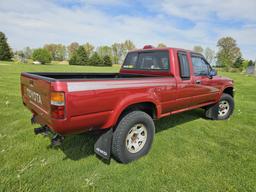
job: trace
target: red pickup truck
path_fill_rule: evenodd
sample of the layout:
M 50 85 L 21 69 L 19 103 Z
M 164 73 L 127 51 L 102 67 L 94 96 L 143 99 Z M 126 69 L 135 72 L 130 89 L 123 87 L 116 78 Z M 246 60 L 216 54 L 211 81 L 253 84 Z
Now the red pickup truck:
M 229 118 L 233 111 L 234 107 L 234 95 L 233 80 L 223 77 L 217 76 L 216 71 L 213 69 L 202 55 L 191 51 L 175 48 L 154 48 L 146 45 L 143 49 L 132 51 L 128 53 L 119 73 L 31 73 L 25 72 L 21 74 L 21 87 L 23 103 L 33 114 L 32 122 L 40 124 L 42 127 L 35 129 L 36 133 L 50 131 L 58 135 L 54 139 L 70 134 L 76 134 L 92 130 L 101 129 L 108 130 L 95 148 L 95 152 L 100 155 L 109 158 L 111 153 L 117 160 L 123 163 L 127 163 L 144 155 L 149 151 L 152 143 L 155 131 L 154 121 L 163 117 L 185 111 L 197 108 L 201 108 L 205 109 L 205 114 L 208 119 L 221 120 Z

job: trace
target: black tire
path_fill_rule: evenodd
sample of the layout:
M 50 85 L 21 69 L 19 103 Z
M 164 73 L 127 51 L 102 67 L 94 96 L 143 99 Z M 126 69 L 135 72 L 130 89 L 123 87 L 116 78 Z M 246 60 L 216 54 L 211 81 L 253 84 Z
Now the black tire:
M 219 101 L 219 102 L 214 105 L 208 107 L 205 111 L 205 116 L 210 119 L 215 120 L 223 120 L 227 119 L 232 115 L 234 108 L 234 100 L 232 96 L 228 94 L 224 93 L 223 93 Z M 219 112 L 220 106 L 219 106 L 221 102 L 222 102 L 225 101 L 228 103 L 229 107 L 229 108 L 225 114 L 224 115 L 220 115 Z
M 149 151 L 153 142 L 154 132 L 155 134 L 155 127 L 154 123 L 152 119 L 147 113 L 140 111 L 133 111 L 122 117 L 122 118 L 119 122 L 115 130 L 113 135 L 112 148 L 112 154 L 115 158 L 118 161 L 122 163 L 128 163 L 141 157 L 147 154 Z M 142 147 L 138 152 L 134 153 L 129 152 L 127 148 L 126 140 L 128 133 L 132 131 L 131 130 L 136 124 L 143 124 L 146 129 L 146 135 L 147 133 L 146 139 L 143 146 Z

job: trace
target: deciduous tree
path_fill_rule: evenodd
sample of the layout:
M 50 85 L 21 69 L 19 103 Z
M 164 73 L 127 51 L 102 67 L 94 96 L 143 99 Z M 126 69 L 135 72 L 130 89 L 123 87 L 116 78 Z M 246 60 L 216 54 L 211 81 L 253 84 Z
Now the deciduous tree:
M 213 63 L 215 59 L 215 51 L 207 47 L 204 52 L 204 55 L 207 61 L 211 64 L 213 64 Z
M 89 57 L 90 56 L 91 56 L 94 50 L 94 46 L 88 42 L 84 43 L 86 44 L 83 44 L 83 46 Z
M 128 51 L 134 50 L 136 48 L 134 43 L 130 40 L 126 40 L 123 44 L 125 50 L 126 49 Z
M 159 48 L 166 48 L 167 47 L 164 43 L 160 43 L 156 46 Z
M 228 70 L 232 67 L 233 67 L 235 62 L 238 58 L 242 56 L 240 49 L 237 45 L 236 40 L 231 37 L 224 37 L 220 39 L 219 39 L 217 43 L 217 45 L 219 49 L 217 53 L 217 63 L 222 66 L 223 66 Z
M 40 49 L 35 49 L 33 53 L 32 57 L 34 61 L 38 61 L 42 63 L 42 64 L 49 63 L 51 62 L 52 58 L 51 59 L 51 54 L 48 50 L 43 48 L 38 48 Z
M 103 58 L 104 56 L 109 55 L 107 56 L 112 56 L 112 48 L 106 45 L 102 46 L 101 46 L 97 48 L 97 52 L 99 55 L 99 56 Z
M 71 44 L 67 46 L 68 54 L 69 58 L 74 54 L 77 49 L 78 49 L 79 45 L 77 42 L 72 42 Z
M 193 48 L 193 52 L 194 51 L 198 53 L 201 53 L 202 54 L 204 50 L 202 47 L 197 45 L 198 46 L 194 46 Z
M 44 45 L 44 48 L 48 50 L 51 54 L 52 55 L 52 59 L 56 61 L 63 61 L 65 59 L 66 53 L 66 47 L 64 45 L 60 44 L 48 44 Z
M 112 45 L 113 59 L 114 63 L 117 64 L 121 64 L 125 54 L 126 54 L 126 50 L 124 44 L 120 43 L 115 43 Z
M 29 47 L 28 46 L 24 48 L 23 51 L 23 52 L 25 59 L 30 59 L 32 56 L 33 50 Z

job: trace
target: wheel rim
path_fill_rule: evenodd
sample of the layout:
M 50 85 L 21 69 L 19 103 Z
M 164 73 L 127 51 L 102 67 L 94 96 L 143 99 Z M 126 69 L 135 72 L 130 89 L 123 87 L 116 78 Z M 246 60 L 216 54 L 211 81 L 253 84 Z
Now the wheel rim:
M 131 128 L 128 133 L 126 139 L 126 146 L 127 150 L 131 153 L 136 153 L 140 151 L 144 146 L 146 142 L 147 138 L 147 131 L 146 127 L 142 124 L 137 124 Z
M 226 115 L 228 112 L 230 108 L 229 102 L 225 100 L 223 100 L 219 102 L 219 105 L 218 116 L 222 117 Z

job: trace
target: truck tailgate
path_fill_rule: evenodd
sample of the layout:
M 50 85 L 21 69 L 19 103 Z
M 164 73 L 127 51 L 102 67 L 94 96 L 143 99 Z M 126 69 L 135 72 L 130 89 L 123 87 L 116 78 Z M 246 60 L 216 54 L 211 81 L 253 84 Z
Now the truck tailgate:
M 29 77 L 22 75 L 21 78 L 21 87 L 23 103 L 36 115 L 40 116 L 45 122 L 50 124 L 50 114 L 51 110 L 50 101 L 50 97 L 51 83 L 45 80 L 33 78 L 34 77 Z

